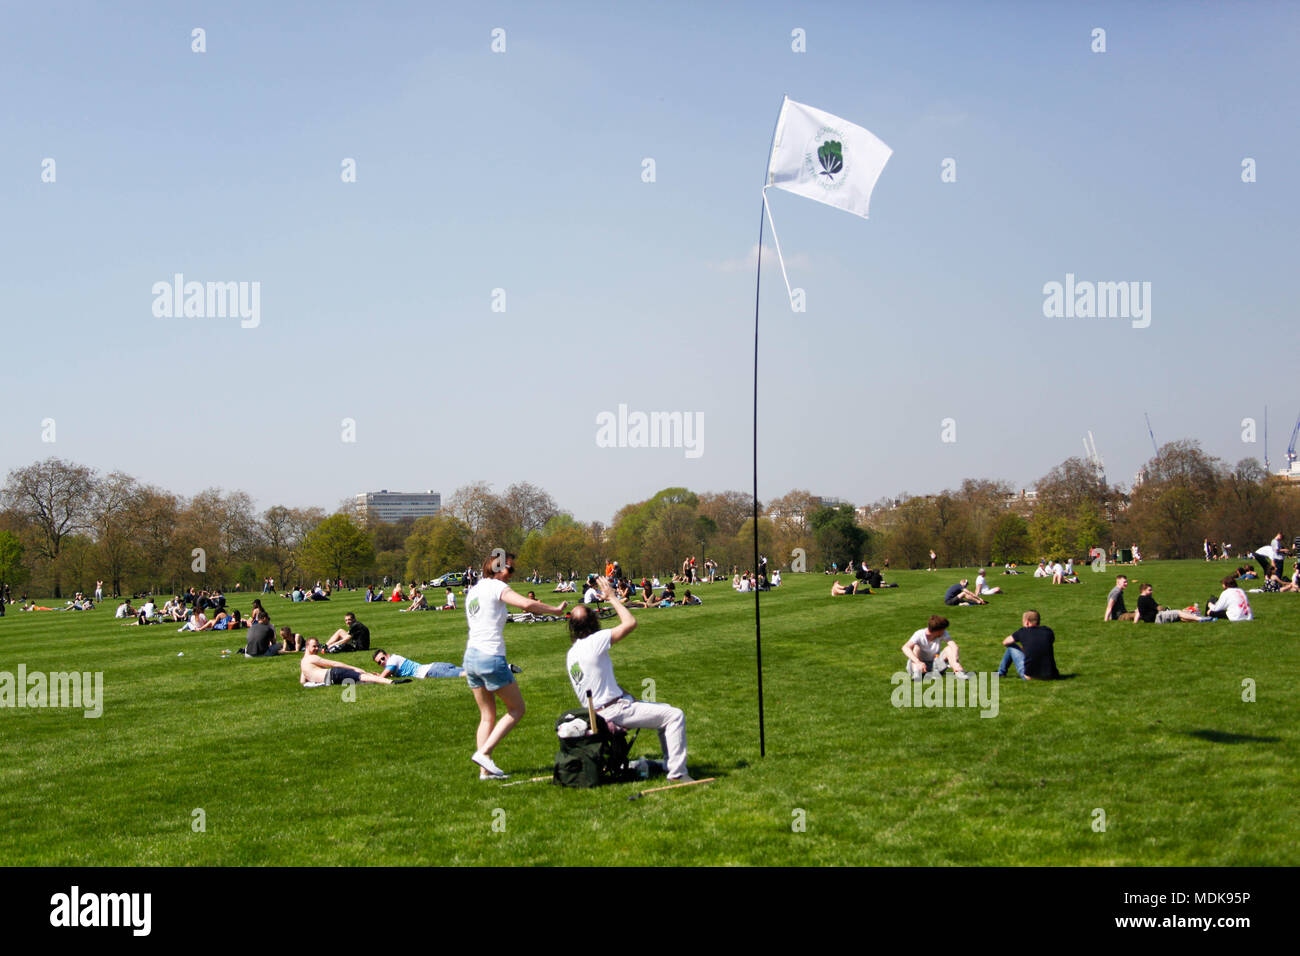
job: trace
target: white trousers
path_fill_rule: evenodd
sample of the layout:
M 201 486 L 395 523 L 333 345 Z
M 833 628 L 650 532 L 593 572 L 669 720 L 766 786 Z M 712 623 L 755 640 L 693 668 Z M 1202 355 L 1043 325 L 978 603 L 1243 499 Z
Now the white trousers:
M 687 753 L 684 714 L 680 709 L 661 703 L 652 703 L 637 700 L 628 695 L 601 709 L 600 714 L 607 722 L 623 728 L 644 728 L 657 730 L 667 766 L 667 774 L 670 779 L 687 774 L 686 759 Z

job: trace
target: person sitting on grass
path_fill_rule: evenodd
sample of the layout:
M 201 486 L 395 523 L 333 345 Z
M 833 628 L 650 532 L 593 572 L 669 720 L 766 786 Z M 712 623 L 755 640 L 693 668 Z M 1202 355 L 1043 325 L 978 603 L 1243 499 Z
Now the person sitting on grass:
M 1252 568 L 1243 566 L 1237 568 L 1236 577 L 1242 580 L 1254 580 L 1258 579 L 1258 576 Z
M 398 654 L 385 652 L 382 648 L 374 652 L 373 659 L 381 668 L 381 676 L 411 679 L 420 679 L 463 676 L 465 672 L 462 667 L 446 662 L 437 662 L 422 664 L 410 660 Z M 516 665 L 511 665 L 512 672 L 520 672 Z
M 445 602 L 441 609 L 444 610 L 455 610 L 457 606 L 456 600 L 456 594 L 454 590 L 447 587 L 445 597 Z
M 643 582 L 644 587 L 638 600 L 627 605 L 633 607 L 648 608 L 657 607 L 659 603 L 659 599 L 655 594 L 653 590 L 648 583 Z
M 1109 592 L 1103 621 L 1123 620 L 1127 621 L 1132 620 L 1133 615 L 1125 610 L 1124 591 L 1128 584 L 1127 575 L 1117 575 L 1115 587 Z
M 700 598 L 687 589 L 685 590 L 682 602 L 682 606 L 695 605 L 703 604 Z
M 391 595 L 388 600 L 391 602 L 399 603 L 405 600 L 402 584 L 399 580 L 394 585 Z
M 985 568 L 980 568 L 977 575 L 974 593 L 983 596 L 989 596 L 1003 593 L 1002 587 L 991 587 L 987 584 Z
M 296 652 L 301 647 L 290 647 L 287 641 L 280 643 L 275 642 L 275 633 L 271 627 L 264 612 L 254 612 L 253 621 L 248 628 L 249 632 L 244 654 L 248 657 L 268 657 Z M 290 631 L 286 626 L 282 631 Z
M 403 613 L 411 611 L 420 611 L 431 610 L 422 591 L 417 591 L 409 606 L 404 609 L 398 609 Z
M 1240 588 L 1233 576 L 1227 576 L 1222 581 L 1223 590 L 1217 601 L 1207 601 L 1206 613 L 1210 618 L 1234 621 L 1253 621 L 1253 614 L 1245 591 Z
M 913 680 L 920 680 L 927 675 L 934 677 L 951 668 L 959 679 L 968 679 L 970 675 L 965 671 L 960 662 L 958 645 L 947 635 L 948 619 L 938 615 L 931 615 L 926 627 L 915 631 L 901 649 L 907 659 L 907 670 Z
M 863 581 L 854 580 L 850 581 L 848 586 L 842 585 L 838 579 L 833 582 L 831 590 L 831 596 L 836 596 L 862 594 L 867 595 L 871 594 L 871 588 Z
M 1042 578 L 1051 577 L 1051 573 L 1047 569 L 1044 562 L 1040 560 L 1033 576 L 1036 578 Z
M 190 631 L 197 632 L 211 630 L 213 626 L 214 621 L 208 619 L 204 613 L 200 610 L 192 610 L 185 624 L 178 631 Z
M 73 600 L 69 601 L 63 610 L 74 610 L 78 611 L 85 610 L 93 610 L 94 603 L 79 592 L 75 595 Z M 0 601 L 0 607 L 3 607 L 3 601 Z
M 1041 625 L 1040 614 L 1035 610 L 1026 610 L 1022 616 L 1022 627 L 1005 638 L 1002 642 L 1006 649 L 997 671 L 997 677 L 1006 677 L 1009 664 L 1014 664 L 1021 678 L 1025 680 L 1054 680 L 1060 677 L 1054 657 L 1054 632 L 1049 628 Z
M 151 597 L 149 598 L 141 606 L 136 613 L 135 620 L 129 625 L 122 626 L 141 626 L 155 623 L 153 619 L 157 611 L 156 606 Z
M 969 579 L 961 579 L 958 583 L 948 588 L 943 599 L 946 606 L 953 606 L 986 605 L 988 602 L 967 588 Z
M 1147 582 L 1139 586 L 1140 594 L 1133 619 L 1134 623 L 1140 622 L 1151 623 L 1195 622 L 1211 620 L 1207 617 L 1203 618 L 1199 613 L 1195 613 L 1195 604 L 1193 610 L 1167 609 L 1158 605 L 1153 596 L 1153 586 Z
M 371 674 L 341 662 L 329 660 L 320 656 L 322 649 L 318 640 L 310 637 L 306 642 L 300 667 L 300 684 L 318 686 L 336 686 L 348 683 L 368 683 L 393 684 L 393 680 L 377 675 Z
M 185 607 L 183 599 L 178 595 L 168 600 L 164 605 L 161 612 L 161 616 L 168 621 L 175 622 L 184 619 L 185 613 Z
M 136 616 L 136 611 L 131 605 L 129 599 L 124 598 L 122 602 L 117 608 L 115 614 L 115 618 L 120 619 L 130 618 Z
M 346 612 L 344 620 L 346 629 L 340 628 L 329 638 L 324 649 L 324 653 L 337 653 L 369 650 L 370 642 L 370 633 L 367 627 L 359 622 L 351 612 Z

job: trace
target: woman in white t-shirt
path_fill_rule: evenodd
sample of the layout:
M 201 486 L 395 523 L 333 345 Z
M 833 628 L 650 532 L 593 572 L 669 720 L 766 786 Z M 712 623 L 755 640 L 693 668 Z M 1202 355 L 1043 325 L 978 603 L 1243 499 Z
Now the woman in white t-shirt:
M 525 612 L 540 614 L 562 615 L 567 607 L 567 601 L 556 607 L 523 597 L 511 589 L 508 583 L 514 572 L 514 555 L 497 550 L 484 564 L 481 580 L 467 591 L 465 603 L 469 632 L 463 664 L 467 680 L 480 710 L 476 739 L 477 748 L 471 758 L 480 768 L 480 779 L 500 779 L 506 776 L 491 758 L 492 751 L 524 715 L 525 703 L 507 660 L 503 633 L 508 614 L 507 605 Z M 498 720 L 496 697 L 506 704 L 507 714 Z
M 1253 621 L 1253 614 L 1246 593 L 1239 587 L 1234 577 L 1228 576 L 1222 580 L 1223 590 L 1217 601 L 1207 602 L 1206 614 L 1211 618 L 1224 619 L 1231 621 Z

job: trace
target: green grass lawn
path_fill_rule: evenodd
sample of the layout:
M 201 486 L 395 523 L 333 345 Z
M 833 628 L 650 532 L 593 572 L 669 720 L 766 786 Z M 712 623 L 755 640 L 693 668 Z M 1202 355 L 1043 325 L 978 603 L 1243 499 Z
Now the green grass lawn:
M 762 600 L 768 754 L 759 759 L 752 600 L 722 584 L 703 587 L 701 608 L 636 611 L 640 628 L 612 651 L 618 678 L 634 694 L 653 679 L 657 697 L 686 711 L 691 773 L 718 781 L 629 802 L 637 783 L 578 792 L 540 783 L 480 782 L 470 760 L 478 712 L 462 679 L 359 688 L 350 703 L 338 689 L 300 689 L 297 657 L 259 660 L 220 656 L 244 643 L 238 634 L 179 635 L 173 625 L 123 629 L 107 603 L 90 613 L 9 613 L 0 623 L 0 671 L 103 671 L 103 717 L 88 720 L 77 710 L 0 708 L 0 859 L 9 865 L 505 864 L 940 865 L 1294 865 L 1300 862 L 1297 740 L 1300 595 L 1252 595 L 1253 623 L 1142 625 L 1100 622 L 1112 575 L 1084 572 L 1081 586 L 1058 586 L 1026 576 L 990 578 L 1008 591 L 986 607 L 945 609 L 968 669 L 992 672 L 1023 609 L 1036 607 L 1057 634 L 1057 663 L 1072 679 L 1054 683 L 1000 682 L 998 716 L 981 719 L 978 709 L 896 708 L 891 702 L 902 642 L 942 605 L 943 588 L 968 572 L 896 572 L 900 588 L 865 597 L 830 598 L 826 575 L 794 575 Z M 563 667 L 568 641 L 563 624 L 511 625 L 505 636 L 530 711 L 494 756 L 514 781 L 550 773 L 556 746 L 554 717 L 575 704 Z M 466 631 L 463 611 L 400 614 L 393 604 L 365 604 L 359 591 L 313 606 L 268 599 L 273 624 L 324 637 L 352 610 L 371 628 L 373 644 L 420 661 L 461 661 Z M 1145 564 L 1136 578 L 1154 583 L 1158 600 L 1181 607 L 1213 593 L 1225 567 L 1189 561 Z M 633 753 L 657 751 L 653 732 L 644 732 Z M 1242 701 L 1246 678 L 1255 681 L 1256 702 Z M 1097 809 L 1105 813 L 1105 832 L 1094 830 Z M 231 601 L 246 612 L 253 594 Z M 207 829 L 191 826 L 201 807 Z

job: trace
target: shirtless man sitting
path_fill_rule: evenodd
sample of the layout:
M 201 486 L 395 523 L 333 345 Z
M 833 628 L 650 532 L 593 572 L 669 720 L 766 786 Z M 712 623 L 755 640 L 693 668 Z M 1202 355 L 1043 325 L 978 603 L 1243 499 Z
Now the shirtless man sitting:
M 341 685 L 348 682 L 364 683 L 393 684 L 391 679 L 365 672 L 336 660 L 331 660 L 320 656 L 321 647 L 317 639 L 309 638 L 306 642 L 300 667 L 300 685 L 314 684 L 332 686 Z

